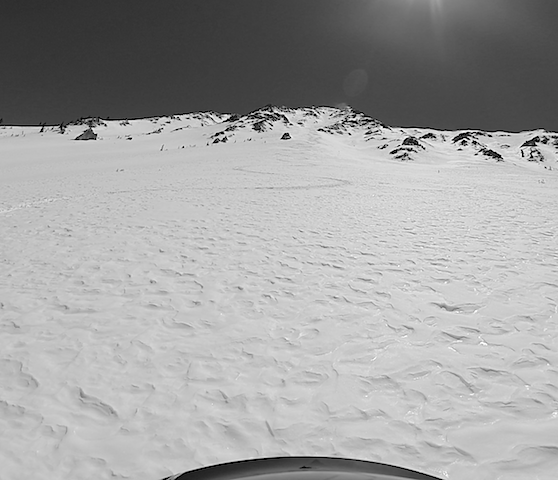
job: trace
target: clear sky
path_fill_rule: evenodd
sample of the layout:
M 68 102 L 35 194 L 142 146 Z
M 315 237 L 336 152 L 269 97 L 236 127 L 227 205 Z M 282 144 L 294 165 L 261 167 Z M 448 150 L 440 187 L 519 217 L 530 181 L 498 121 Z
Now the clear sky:
M 539 128 L 558 132 L 558 0 L 94 0 L 3 0 L 0 12 L 0 116 L 6 124 L 54 124 L 86 116 L 130 118 L 209 110 L 242 114 L 269 103 L 290 106 L 347 104 L 393 126 L 420 126 L 447 129 L 471 128 L 516 131 Z

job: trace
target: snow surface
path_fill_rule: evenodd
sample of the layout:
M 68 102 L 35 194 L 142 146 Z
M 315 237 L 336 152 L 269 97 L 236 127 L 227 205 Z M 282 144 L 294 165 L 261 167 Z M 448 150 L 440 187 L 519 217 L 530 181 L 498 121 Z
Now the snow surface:
M 0 126 L 0 479 L 156 479 L 210 464 L 263 456 L 306 455 L 338 456 L 384 462 L 454 480 L 554 479 L 558 470 L 558 186 L 555 135 L 542 131 L 513 134 L 479 132 L 462 144 L 452 141 L 460 132 L 390 128 L 354 112 L 329 108 L 286 109 L 267 107 L 244 117 L 207 113 L 92 124 L 97 141 L 74 141 L 88 121 L 59 128 Z M 482 148 L 498 151 L 504 161 L 482 154 Z M 409 152 L 402 159 L 392 152 L 403 145 Z M 530 148 L 538 148 L 537 161 L 527 159 Z M 288 130 L 293 140 L 279 140 Z

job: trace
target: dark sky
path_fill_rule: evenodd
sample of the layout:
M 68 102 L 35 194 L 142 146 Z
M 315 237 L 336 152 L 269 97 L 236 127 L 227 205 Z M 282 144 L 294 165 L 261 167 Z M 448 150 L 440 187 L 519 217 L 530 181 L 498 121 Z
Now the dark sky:
M 6 124 L 54 124 L 86 116 L 130 118 L 209 110 L 242 114 L 269 103 L 290 106 L 347 104 L 393 126 L 419 126 L 450 129 L 469 128 L 516 131 L 539 128 L 558 132 L 558 0 L 129 0 L 3 0 L 0 15 L 0 115 Z

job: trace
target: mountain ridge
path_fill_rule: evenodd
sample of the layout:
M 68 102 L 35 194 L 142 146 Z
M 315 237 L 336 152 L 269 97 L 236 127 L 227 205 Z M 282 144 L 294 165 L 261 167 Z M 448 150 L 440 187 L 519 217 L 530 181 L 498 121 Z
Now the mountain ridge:
M 310 134 L 319 141 L 337 141 L 349 148 L 368 150 L 371 155 L 401 162 L 428 162 L 445 159 L 467 157 L 471 159 L 475 157 L 498 163 L 509 162 L 521 165 L 538 165 L 550 171 L 558 162 L 558 134 L 540 129 L 515 133 L 500 131 L 490 132 L 472 129 L 453 130 L 441 130 L 430 128 L 389 126 L 369 115 L 347 106 L 342 108 L 325 106 L 288 107 L 269 104 L 244 114 L 207 111 L 132 119 L 106 119 L 98 117 L 85 117 L 58 125 L 20 126 L 0 125 L 0 138 L 58 134 L 69 140 L 81 139 L 112 140 L 136 140 L 149 135 L 163 135 L 169 143 L 181 142 L 190 146 L 208 146 L 221 143 L 254 142 L 265 142 L 288 137 L 295 141 Z M 91 135 L 82 135 L 89 130 Z

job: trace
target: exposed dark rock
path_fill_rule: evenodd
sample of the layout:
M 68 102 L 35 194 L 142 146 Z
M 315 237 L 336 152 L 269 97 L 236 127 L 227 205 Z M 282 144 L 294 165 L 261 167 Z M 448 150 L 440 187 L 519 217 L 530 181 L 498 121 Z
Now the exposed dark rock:
M 414 137 L 410 136 L 405 138 L 400 146 L 391 151 L 390 150 L 390 154 L 395 156 L 396 159 L 407 161 L 409 160 L 413 160 L 412 155 L 418 153 L 418 150 L 425 150 L 425 147 Z M 386 144 L 378 148 L 386 148 L 388 144 Z
M 543 154 L 538 148 L 532 147 L 529 150 L 528 157 L 527 155 L 527 160 L 533 162 L 544 162 L 545 158 Z
M 491 149 L 485 148 L 480 148 L 482 149 L 478 152 L 488 157 L 496 159 L 499 162 L 504 160 L 502 156 L 497 152 Z
M 282 135 L 281 140 L 290 140 L 292 138 L 290 134 L 291 133 L 286 132 Z
M 407 137 L 403 140 L 402 145 L 405 146 L 417 147 L 422 149 L 426 148 L 425 147 L 421 145 L 419 141 L 414 137 L 410 136 L 411 137 Z
M 541 140 L 539 136 L 536 136 L 531 139 L 524 142 L 520 147 L 520 148 L 529 147 L 536 147 L 537 143 L 539 143 Z
M 325 133 L 336 134 L 349 133 L 349 129 L 363 128 L 367 128 L 369 132 L 379 133 L 381 127 L 386 128 L 382 123 L 362 112 L 357 111 L 350 108 L 339 110 L 339 112 L 333 117 L 338 120 L 329 125 L 318 129 L 320 131 Z
M 304 114 L 304 116 L 309 116 L 313 117 L 318 118 L 318 113 L 313 109 L 307 109 Z
M 255 122 L 265 121 L 269 123 L 278 121 L 282 121 L 286 125 L 291 125 L 288 119 L 282 112 L 288 112 L 292 110 L 285 107 L 279 107 L 269 104 L 268 105 L 253 111 L 247 114 L 243 119 L 257 121 Z
M 227 143 L 228 141 L 228 137 L 224 136 L 222 137 L 224 138 L 220 138 L 219 135 L 223 134 L 223 132 L 219 132 L 210 137 L 210 138 L 214 138 L 213 142 L 212 142 L 213 144 L 220 143 Z
M 477 136 L 491 136 L 484 132 L 462 132 L 454 137 L 452 140 L 453 143 L 463 146 L 474 145 L 472 146 L 482 147 L 481 143 L 477 141 Z
M 452 142 L 455 143 L 462 142 L 462 141 L 471 139 L 472 135 L 470 132 L 464 132 L 460 134 L 459 134 L 452 139 Z
M 276 106 L 272 104 L 267 104 L 262 107 L 258 108 L 258 109 L 251 112 L 249 113 L 264 112 L 272 112 L 277 109 L 281 109 L 281 107 Z
M 400 147 L 396 149 L 395 149 L 390 152 L 390 154 L 395 156 L 395 158 L 399 160 L 406 161 L 412 160 L 411 154 L 417 152 L 411 148 L 407 147 Z
M 228 129 L 224 131 L 221 131 L 217 132 L 209 137 L 210 139 L 214 139 L 213 138 L 219 141 L 219 142 L 224 140 L 218 137 L 222 136 L 221 135 L 225 136 L 225 133 Z M 218 142 L 214 142 L 212 143 L 216 143 Z
M 159 134 L 163 131 L 163 127 L 159 127 L 161 128 L 155 130 L 151 132 L 149 132 L 145 135 Z
M 91 129 L 93 128 L 89 128 L 86 130 L 81 134 L 77 137 L 76 136 L 75 140 L 96 140 L 97 138 L 97 134 Z
M 81 125 L 85 125 L 91 128 L 93 127 L 102 126 L 106 126 L 106 124 L 101 118 L 97 117 L 83 117 L 81 118 L 76 120 L 72 122 L 70 122 L 70 125 L 74 125 L 77 126 Z
M 377 128 L 369 128 L 365 133 L 365 135 L 370 137 L 376 135 L 381 134 L 381 129 Z
M 520 148 L 529 147 L 535 147 L 540 143 L 546 145 L 550 143 L 554 145 L 554 146 L 558 146 L 558 137 L 554 136 L 536 136 L 526 141 L 520 146 Z
M 430 132 L 425 134 L 420 137 L 422 139 L 435 139 L 437 138 L 436 135 Z

